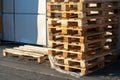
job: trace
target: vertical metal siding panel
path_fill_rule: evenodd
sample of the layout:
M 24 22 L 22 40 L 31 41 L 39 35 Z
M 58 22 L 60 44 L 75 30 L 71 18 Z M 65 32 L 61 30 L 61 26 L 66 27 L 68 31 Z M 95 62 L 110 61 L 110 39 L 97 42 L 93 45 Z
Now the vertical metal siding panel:
M 14 0 L 3 0 L 3 12 L 6 13 L 13 13 L 14 11 L 13 4 L 14 6 L 13 1 Z
M 0 39 L 2 39 L 2 16 L 0 16 Z
M 37 39 L 36 40 L 37 36 L 37 22 L 36 24 L 37 20 L 37 15 L 30 15 L 26 14 L 28 15 L 22 14 L 16 14 L 15 17 L 16 22 L 15 25 L 16 29 L 15 30 L 15 35 L 16 41 L 21 42 L 35 44 Z
M 0 33 L 2 33 L 2 16 L 0 16 Z
M 3 34 L 4 40 L 7 40 L 14 41 L 14 18 L 13 14 L 4 14 L 3 17 Z
M 15 12 L 18 13 L 38 13 L 45 14 L 46 12 L 46 0 L 15 0 Z
M 15 37 L 17 42 L 21 42 L 35 44 L 46 45 L 46 29 L 45 25 L 46 27 L 45 19 L 46 21 L 45 17 L 47 16 L 43 15 L 30 15 L 26 14 L 28 15 L 22 14 L 16 14 L 15 17 L 16 15 L 15 19 L 16 21 L 15 25 L 16 27 L 15 34 L 16 36 Z

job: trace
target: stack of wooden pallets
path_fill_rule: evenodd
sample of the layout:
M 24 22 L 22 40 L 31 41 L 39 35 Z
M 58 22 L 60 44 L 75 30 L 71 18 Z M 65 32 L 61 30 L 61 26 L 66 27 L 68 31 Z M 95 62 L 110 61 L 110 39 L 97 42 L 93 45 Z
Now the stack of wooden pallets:
M 118 29 L 118 18 L 119 0 L 50 0 L 47 4 L 48 17 L 49 35 L 49 54 L 57 60 L 57 64 L 56 65 L 65 70 L 68 71 L 78 72 L 83 74 L 84 75 L 85 75 L 99 69 L 104 67 L 109 63 L 116 61 L 116 49 L 117 45 Z

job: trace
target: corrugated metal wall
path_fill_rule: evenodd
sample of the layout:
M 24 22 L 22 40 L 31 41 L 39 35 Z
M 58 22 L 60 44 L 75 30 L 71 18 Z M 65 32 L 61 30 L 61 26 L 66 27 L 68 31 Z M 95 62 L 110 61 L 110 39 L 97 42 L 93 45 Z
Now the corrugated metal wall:
M 0 38 L 2 38 L 2 0 L 0 0 Z
M 46 22 L 46 0 L 3 0 L 3 13 L 4 13 L 3 16 L 4 17 L 3 20 L 3 25 L 4 29 L 3 30 L 4 40 L 8 40 L 13 41 L 29 43 L 44 45 L 48 44 L 47 43 Z M 1 12 L 2 8 L 1 7 L 1 3 L 0 5 L 0 34 L 1 36 L 2 29 L 1 20 L 2 22 Z M 119 37 L 118 49 L 120 49 L 120 34 Z M 119 35 L 120 33 L 120 27 L 119 29 Z M 0 0 L 0 4 L 1 2 L 2 0 Z M 120 25 L 120 21 L 119 19 L 119 23 Z
M 14 41 L 18 42 L 22 42 L 26 43 L 35 44 L 46 45 L 47 43 L 47 36 L 46 29 L 47 31 L 46 24 L 46 0 L 3 0 L 3 31 L 4 29 L 3 34 L 4 35 L 3 38 L 5 40 Z

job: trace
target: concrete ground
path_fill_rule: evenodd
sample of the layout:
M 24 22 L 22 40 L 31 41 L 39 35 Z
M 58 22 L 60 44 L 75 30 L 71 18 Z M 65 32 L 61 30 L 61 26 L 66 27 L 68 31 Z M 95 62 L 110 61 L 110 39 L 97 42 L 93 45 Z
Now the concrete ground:
M 17 44 L 6 43 L 5 45 L 5 43 L 0 46 L 0 80 L 120 80 L 120 61 L 116 62 L 117 63 L 112 64 L 109 66 L 95 72 L 86 76 L 80 78 L 76 78 L 66 74 L 60 73 L 52 69 L 50 69 L 49 64 L 49 63 L 47 60 L 45 63 L 39 64 L 37 62 L 25 60 L 21 60 L 17 58 L 11 57 L 3 57 L 2 54 L 2 50 L 7 47 L 11 47 L 18 46 L 18 44 L 16 45 Z

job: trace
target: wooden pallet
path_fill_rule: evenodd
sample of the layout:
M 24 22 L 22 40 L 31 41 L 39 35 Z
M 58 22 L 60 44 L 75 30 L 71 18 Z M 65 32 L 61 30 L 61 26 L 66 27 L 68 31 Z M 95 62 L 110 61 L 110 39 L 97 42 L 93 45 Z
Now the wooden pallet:
M 79 52 L 83 52 L 96 49 L 100 48 L 104 45 L 103 42 L 104 41 L 98 41 L 91 43 L 81 43 L 75 44 L 77 43 L 69 43 L 67 42 L 65 43 L 66 42 L 62 43 L 62 42 L 51 41 L 49 42 L 49 46 L 50 48 L 61 49 L 70 51 Z
M 50 11 L 79 11 L 79 13 L 82 9 L 82 5 L 79 4 L 81 3 L 66 3 L 62 2 L 64 3 L 61 3 L 57 4 L 59 3 L 54 3 L 48 2 L 47 5 L 47 10 Z
M 113 28 L 111 29 L 115 28 L 114 29 L 116 28 L 117 30 L 118 26 L 118 22 L 114 21 L 116 22 L 111 22 L 103 24 L 95 25 L 89 25 L 77 26 L 78 25 L 74 22 L 73 21 L 74 25 L 72 26 L 68 25 L 70 26 L 64 26 L 66 25 L 63 26 L 60 22 L 56 20 L 57 21 L 54 20 L 50 22 L 48 27 L 51 28 L 55 27 L 56 28 L 66 28 L 76 30 L 76 29 L 81 30 L 85 30 L 93 28 L 101 27 L 106 28 Z M 117 17 L 116 19 L 118 19 Z M 107 20 L 107 19 L 106 18 L 106 20 Z M 71 22 L 71 24 L 72 24 L 72 23 Z
M 68 51 L 55 49 L 49 49 L 49 54 L 52 56 L 56 56 L 64 58 L 70 58 L 76 60 L 82 60 L 87 59 L 91 57 L 93 57 L 97 55 L 101 55 L 102 51 L 102 48 L 97 48 L 99 49 L 92 50 L 85 52 L 78 52 Z
M 111 8 L 115 8 L 119 6 L 119 5 L 118 1 L 114 1 L 110 2 L 109 0 L 109 2 L 105 2 L 99 1 L 100 2 L 96 1 L 88 1 L 84 2 L 78 1 L 80 2 L 73 2 L 75 1 L 71 2 L 72 1 L 67 2 L 61 1 L 62 2 L 53 1 L 55 2 L 52 1 L 50 2 L 48 2 L 47 5 L 48 5 L 47 8 L 52 11 L 53 10 L 55 9 L 60 10 L 65 10 L 65 11 L 70 9 L 77 10 L 79 11 L 85 9 L 83 10 L 90 9 L 97 9 L 95 10 L 100 9 L 104 9 L 108 8 L 106 9 Z M 57 8 L 57 5 L 61 5 L 59 6 Z M 56 5 L 55 7 L 53 6 Z M 77 6 L 72 6 L 75 5 Z
M 97 11 L 89 11 L 84 13 L 76 11 L 48 11 L 47 16 L 51 18 L 57 18 L 70 19 L 75 19 L 88 18 L 93 18 L 102 17 L 107 16 L 108 12 L 109 11 L 104 12 L 101 10 L 102 11 L 95 10 Z M 96 17 L 96 16 L 97 16 L 98 17 Z
M 118 9 L 119 8 L 114 8 L 116 9 L 104 10 L 103 12 L 103 9 L 97 10 L 99 9 L 95 10 L 97 9 L 91 10 L 91 9 L 84 12 L 76 11 L 48 11 L 47 16 L 51 18 L 57 18 L 70 19 L 68 18 L 75 19 L 88 18 L 96 18 L 96 16 L 101 17 L 105 17 L 109 16 L 107 17 L 112 16 L 117 16 L 119 14 Z
M 100 55 L 88 60 L 76 60 L 68 58 L 65 59 L 61 57 L 55 57 L 56 61 L 57 59 L 57 64 L 55 65 L 57 65 L 62 69 L 68 71 L 77 72 L 75 73 L 79 72 L 77 73 L 83 73 L 81 74 L 85 75 L 89 73 L 93 72 L 106 66 L 109 64 L 113 63 L 113 62 L 117 61 L 117 57 L 115 56 L 117 56 L 116 52 L 112 51 L 114 52 L 108 52 Z M 55 68 L 53 66 L 50 67 Z
M 109 14 L 109 12 L 115 15 L 116 14 L 118 14 L 119 9 L 118 9 L 119 7 L 118 2 L 108 3 L 107 3 L 103 6 L 102 4 L 100 8 L 100 3 L 98 3 L 99 7 L 98 9 L 97 3 L 92 2 L 94 3 L 88 3 L 85 5 L 84 5 L 85 3 L 83 3 L 83 5 L 81 4 L 80 6 L 80 3 L 73 3 L 75 4 L 71 3 L 73 4 L 69 3 L 60 3 L 62 4 L 58 3 L 60 4 L 56 3 L 52 3 L 48 2 L 47 5 L 47 11 L 49 12 L 48 15 L 50 17 L 56 17 L 55 14 L 56 16 L 58 12 L 59 14 L 58 18 L 59 17 L 67 18 L 71 18 L 70 13 L 74 14 L 75 13 L 79 13 L 79 15 L 77 15 L 79 17 L 76 17 L 76 16 L 76 14 L 74 18 L 78 18 L 88 17 L 93 16 L 91 17 L 96 16 L 107 16 L 112 14 Z M 113 3 L 114 5 L 114 6 L 112 5 Z M 61 12 L 61 17 L 60 15 Z M 90 7 L 91 6 L 93 7 Z
M 48 18 L 48 25 L 51 26 L 67 26 L 65 27 L 69 26 L 73 27 L 71 26 L 75 27 L 73 26 L 82 27 L 82 20 L 80 18 L 79 20 L 69 19 L 64 20 L 62 19 L 63 20 L 59 19 L 54 19 Z
M 77 28 L 71 28 L 56 26 L 57 27 L 51 26 L 49 26 L 49 34 L 54 34 L 67 35 L 81 36 L 90 36 L 98 34 L 102 34 L 104 31 L 104 30 L 103 26 L 96 26 L 89 28 L 84 29 L 83 27 L 83 29 L 79 28 L 75 27 Z M 109 29 L 114 30 L 112 28 Z
M 49 38 L 50 41 L 62 42 L 75 43 L 84 43 L 85 41 L 84 37 L 80 37 L 70 36 L 58 35 L 50 35 Z
M 105 17 L 98 17 L 100 16 L 96 17 L 98 16 L 94 17 L 91 17 L 80 19 L 79 18 L 67 19 L 56 18 L 52 19 L 53 18 L 48 18 L 48 25 L 51 26 L 59 26 L 72 27 L 78 27 L 89 26 L 93 25 L 92 26 L 102 25 L 106 24 L 117 23 L 118 21 L 118 16 L 115 16 L 111 14 L 113 16 Z
M 86 16 L 82 14 L 84 13 L 78 12 L 74 12 L 74 13 L 71 11 L 67 12 L 61 11 L 60 12 L 48 11 L 47 16 L 51 18 L 63 18 L 67 19 L 71 18 L 74 19 L 72 18 L 76 19 L 80 19 L 84 17 L 86 17 Z
M 91 68 L 87 69 L 89 68 L 78 68 L 64 65 L 57 64 L 57 67 L 58 65 L 60 69 L 61 68 L 63 70 L 73 72 L 80 74 L 84 75 L 82 76 L 89 74 L 98 70 L 104 67 L 104 62 L 100 62 L 102 63 L 97 64 Z M 53 69 L 54 69 L 54 68 L 53 67 Z
M 118 1 L 113 0 L 115 1 L 110 0 L 112 1 L 91 1 L 93 0 L 89 1 L 68 1 L 70 0 L 64 1 L 58 1 L 52 0 L 54 1 L 47 2 L 47 7 L 48 17 L 55 18 L 71 18 L 76 19 L 81 18 L 85 18 L 89 17 L 90 18 L 98 16 L 100 17 L 113 16 L 117 16 L 119 13 L 119 1 L 117 0 Z
M 82 5 L 81 7 L 80 3 L 66 3 L 62 2 L 64 3 L 61 3 L 57 4 L 59 3 L 54 3 L 48 2 L 47 5 L 47 9 L 50 11 L 56 11 L 57 8 L 57 11 L 70 11 L 68 10 L 76 11 L 74 10 L 78 11 L 77 10 L 81 11 Z
M 60 19 L 50 19 L 48 20 L 48 25 L 49 27 L 56 27 L 56 28 L 60 28 L 61 27 L 62 28 L 62 27 L 65 27 L 65 28 L 74 28 L 74 29 L 80 29 L 80 30 L 87 29 L 87 28 L 100 27 L 101 26 L 102 27 L 102 26 L 108 27 L 109 26 L 113 27 L 114 26 L 118 27 L 118 22 L 115 21 L 113 22 L 111 21 L 109 22 L 107 20 L 110 20 L 109 18 L 106 18 L 106 19 L 102 19 L 103 21 L 102 22 L 98 22 L 98 23 L 101 23 L 101 24 L 90 24 L 90 22 L 89 23 L 90 25 L 86 24 L 86 25 L 83 25 L 82 22 L 78 20 L 78 22 L 77 22 L 77 20 L 72 20 L 72 19 L 71 20 L 68 19 L 68 20 L 60 20 Z M 104 24 L 102 24 L 103 22 Z M 117 19 L 117 18 L 116 19 Z M 79 23 L 80 22 L 80 23 Z M 78 23 L 79 23 L 79 24 Z
M 83 60 L 78 60 L 80 61 L 70 59 L 66 59 L 59 57 L 55 57 L 56 60 L 58 65 L 63 65 L 77 68 L 89 68 L 93 67 L 93 66 L 98 64 L 99 63 L 104 61 L 104 57 L 98 57 L 92 60 L 88 61 L 87 62 Z
M 51 29 L 49 26 L 49 33 L 51 34 L 55 34 L 68 35 L 76 35 L 81 36 L 82 35 L 82 31 L 79 29 L 74 29 L 66 28 L 62 27 L 64 28 L 51 27 Z
M 82 0 L 50 0 L 50 2 L 80 2 Z
M 56 56 L 65 58 L 69 58 L 77 60 L 82 60 L 91 58 L 95 56 L 99 56 L 106 53 L 107 51 L 107 53 L 111 51 L 111 50 L 115 50 L 117 47 L 117 46 L 113 44 L 111 45 L 108 46 L 108 44 L 106 48 L 106 46 L 99 48 L 94 49 L 84 52 L 79 52 L 69 51 L 57 49 L 49 48 L 49 54 L 52 56 Z
M 24 58 L 25 59 L 27 57 L 31 58 L 32 60 L 32 58 L 37 59 L 37 62 L 40 63 L 44 62 L 46 60 L 44 59 L 48 59 L 47 58 L 46 52 L 44 55 L 42 51 L 41 54 L 39 50 L 39 53 L 37 50 L 36 52 L 32 50 L 24 48 L 22 46 L 20 47 L 16 47 L 12 49 L 7 49 L 3 50 L 3 56 L 13 55 L 14 57 L 14 55 L 19 57 L 23 59 Z
M 82 43 L 90 43 L 98 41 L 102 41 L 104 38 L 103 34 L 99 33 L 98 34 L 94 34 L 89 36 L 83 36 L 69 35 L 65 35 L 55 34 L 51 34 L 49 35 L 49 39 L 50 41 L 63 42 L 73 43 L 77 44 Z
M 87 36 L 85 37 L 90 36 L 101 34 L 105 34 L 106 36 L 111 34 L 112 35 L 116 35 L 119 33 L 117 32 L 118 28 L 117 23 L 116 25 L 112 25 L 100 26 L 96 26 L 89 28 L 83 28 L 83 29 L 75 27 L 75 28 L 70 27 L 72 28 L 70 28 L 58 26 L 53 27 L 55 26 L 49 26 L 49 34 L 52 35 L 64 35 L 77 36 L 82 37 L 83 36 Z
M 89 2 L 82 2 L 84 3 L 79 2 L 77 3 L 71 2 L 65 3 L 67 2 L 62 2 L 58 4 L 58 2 L 53 2 L 55 3 L 51 2 L 48 2 L 47 5 L 47 9 L 50 11 L 58 10 L 58 11 L 62 10 L 67 11 L 70 9 L 76 10 L 80 11 L 84 9 L 85 10 L 90 9 L 94 10 L 93 9 L 99 10 L 97 9 L 103 9 L 103 10 L 111 8 L 111 9 L 119 7 L 119 3 L 117 1 L 109 2 L 104 3 L 106 2 L 102 3 L 104 2 L 91 2 L 87 1 Z
M 83 25 L 86 26 L 95 26 L 103 24 L 105 22 L 104 19 L 105 21 L 104 17 L 98 17 L 94 18 L 82 19 L 59 19 L 61 18 L 57 19 L 59 18 L 51 19 L 53 18 L 48 18 L 48 25 L 51 26 L 61 26 L 72 27 L 76 26 L 74 27 L 83 27 Z
M 113 2 L 113 0 L 102 0 L 98 1 L 100 0 L 51 0 L 47 2 L 60 2 L 58 3 L 63 2 L 85 2 L 83 3 L 87 2 L 85 3 L 92 2 L 104 2 L 102 3 L 107 2 Z M 119 0 L 114 0 L 115 1 L 119 2 Z

